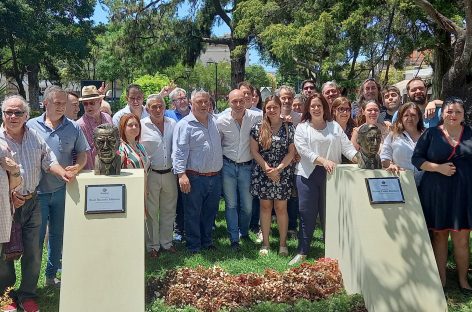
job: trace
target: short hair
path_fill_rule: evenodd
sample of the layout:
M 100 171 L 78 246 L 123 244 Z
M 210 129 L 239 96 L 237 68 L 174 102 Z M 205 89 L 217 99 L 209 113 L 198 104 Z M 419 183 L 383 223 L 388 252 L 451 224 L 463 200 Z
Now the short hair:
M 126 137 L 125 131 L 126 129 L 127 123 L 130 119 L 134 119 L 138 122 L 139 128 L 139 132 L 135 140 L 138 141 L 140 140 L 141 130 L 141 126 L 140 119 L 135 114 L 131 113 L 127 113 L 122 116 L 119 123 L 119 133 L 120 137 L 124 142 L 129 143 Z
M 408 81 L 407 85 L 406 86 L 407 93 L 409 92 L 410 88 L 410 84 L 414 81 L 421 81 L 424 85 L 426 89 L 427 87 L 426 82 L 420 77 L 417 76 Z
M 373 78 L 369 78 L 365 80 L 364 80 L 361 85 L 359 89 L 358 96 L 358 102 L 360 103 L 364 102 L 364 85 L 369 82 L 374 82 L 376 85 L 378 91 L 378 95 L 376 101 L 378 101 L 378 105 L 382 105 L 383 101 L 381 91 L 381 87 L 379 83 Z
M 208 96 L 206 97 L 210 98 L 210 94 L 206 91 L 203 89 L 199 89 L 201 90 L 194 90 L 191 94 L 191 101 L 193 101 L 195 97 L 205 95 L 203 96 Z
M 97 137 L 100 130 L 112 130 L 113 134 L 118 138 L 118 143 L 119 141 L 119 131 L 117 127 L 116 128 L 113 124 L 107 123 L 103 123 L 105 124 L 101 124 L 96 127 L 93 132 L 93 140 L 95 141 Z
M 382 95 L 383 95 L 388 92 L 394 92 L 398 94 L 400 97 L 401 95 L 401 91 L 395 86 L 392 85 L 390 86 L 385 87 L 382 91 Z
M 242 81 L 238 83 L 237 88 L 240 89 L 241 87 L 245 87 L 249 89 L 250 89 L 251 93 L 253 93 L 255 88 L 247 81 Z
M 59 86 L 57 85 L 51 85 L 45 89 L 44 94 L 43 101 L 48 101 L 52 100 L 53 95 L 57 93 L 61 93 L 66 95 L 67 97 L 68 93 L 66 91 Z
M 171 92 L 170 91 L 169 98 L 172 100 L 180 94 L 178 93 L 183 93 L 186 97 L 187 93 L 185 89 L 181 88 L 178 87 L 176 88 Z
M 306 100 L 305 96 L 302 94 L 296 94 L 294 97 L 294 101 L 297 100 L 299 100 L 303 105 Z
M 294 98 L 295 94 L 295 93 L 293 88 L 287 85 L 283 85 L 281 86 L 275 91 L 275 95 L 278 97 L 280 97 L 280 94 L 282 90 L 286 90 L 291 93 Z
M 301 85 L 301 89 L 303 89 L 305 85 L 305 84 L 309 83 L 313 84 L 314 87 L 315 85 L 315 91 L 316 89 L 316 85 L 314 80 L 310 79 L 305 79 L 307 80 L 302 81 Z
M 336 82 L 335 80 L 331 80 L 333 81 L 329 81 L 325 82 L 322 86 L 321 91 L 323 93 L 324 88 L 328 86 L 331 86 L 337 89 L 339 89 L 339 87 Z
M 67 91 L 67 94 L 77 98 L 78 99 L 80 98 L 79 94 L 75 91 Z
M 146 107 L 149 107 L 149 103 L 154 100 L 158 100 L 163 102 L 165 107 L 165 103 L 166 104 L 164 99 L 161 95 L 157 94 L 152 94 L 148 96 L 146 100 Z
M 129 84 L 126 89 L 126 94 L 127 96 L 132 88 L 133 90 L 133 88 L 138 90 L 141 94 L 145 94 L 144 93 L 141 86 L 137 84 Z
M 302 122 L 307 121 L 311 121 L 310 107 L 311 101 L 315 99 L 319 99 L 321 101 L 323 109 L 323 120 L 327 121 L 328 122 L 332 121 L 332 118 L 330 108 L 328 103 L 324 97 L 320 94 L 316 93 L 306 99 L 304 106 L 301 120 Z
M 12 96 L 7 96 L 2 102 L 1 107 L 2 111 L 5 111 L 7 103 L 10 101 L 15 100 L 19 100 L 21 103 L 23 107 L 23 110 L 29 117 L 31 109 L 29 105 L 25 99 L 20 95 L 10 95 Z

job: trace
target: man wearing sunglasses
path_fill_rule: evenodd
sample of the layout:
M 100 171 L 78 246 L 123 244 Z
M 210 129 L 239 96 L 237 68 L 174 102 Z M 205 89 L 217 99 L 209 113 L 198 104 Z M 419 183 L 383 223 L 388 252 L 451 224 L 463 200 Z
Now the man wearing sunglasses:
M 55 155 L 40 135 L 25 124 L 30 112 L 30 108 L 27 102 L 20 96 L 15 95 L 6 98 L 2 103 L 3 124 L 0 129 L 0 141 L 6 144 L 11 151 L 12 156 L 16 163 L 20 164 L 20 171 L 23 178 L 23 186 L 17 191 L 13 192 L 12 199 L 14 206 L 18 207 L 15 211 L 15 217 L 20 223 L 22 227 L 23 256 L 21 262 L 21 282 L 18 289 L 10 294 L 15 302 L 11 306 L 12 311 L 19 305 L 25 312 L 40 311 L 36 301 L 36 289 L 41 266 L 41 251 L 39 241 L 41 221 L 41 214 L 36 190 L 39 184 L 41 176 L 41 171 L 53 174 L 66 183 L 75 178 L 74 171 L 68 171 L 61 167 Z M 13 286 L 16 280 L 14 262 L 5 260 L 0 256 L 0 293 L 4 293 L 7 287 Z
M 27 126 L 35 130 L 45 141 L 55 154 L 60 165 L 75 175 L 85 166 L 87 159 L 87 152 L 90 148 L 84 135 L 78 124 L 65 117 L 68 98 L 68 93 L 58 86 L 49 86 L 44 93 L 45 113 L 38 117 L 28 121 Z M 60 286 L 60 281 L 55 277 L 60 266 L 60 261 L 62 252 L 66 186 L 64 181 L 47 172 L 43 172 L 38 189 L 38 193 L 42 218 L 40 237 L 40 245 L 42 250 L 47 225 L 48 227 L 48 259 L 46 269 L 46 286 Z

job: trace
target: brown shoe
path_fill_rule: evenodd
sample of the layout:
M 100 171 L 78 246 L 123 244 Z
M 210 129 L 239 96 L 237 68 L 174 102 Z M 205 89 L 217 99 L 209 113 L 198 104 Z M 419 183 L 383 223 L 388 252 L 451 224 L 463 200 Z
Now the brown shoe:
M 168 249 L 164 249 L 165 253 L 166 252 L 173 253 L 171 254 L 177 253 L 177 249 L 173 246 L 169 247 Z
M 159 257 L 159 251 L 157 251 L 153 249 L 149 252 L 148 253 L 148 254 L 150 258 L 154 258 L 154 259 Z

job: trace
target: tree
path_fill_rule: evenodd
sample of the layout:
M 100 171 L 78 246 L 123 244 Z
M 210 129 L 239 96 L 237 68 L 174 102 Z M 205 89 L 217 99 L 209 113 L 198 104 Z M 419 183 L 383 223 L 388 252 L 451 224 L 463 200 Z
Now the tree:
M 250 65 L 250 66 L 246 68 L 246 80 L 250 82 L 253 86 L 260 88 L 261 87 L 270 87 L 272 86 L 272 82 L 267 73 L 261 65 Z
M 92 16 L 95 0 L 75 0 L 45 1 L 21 0 L 5 0 L 0 3 L 0 54 L 0 70 L 15 80 L 20 94 L 26 98 L 26 91 L 23 86 L 23 79 L 26 74 L 28 78 L 28 93 L 33 107 L 38 105 L 39 89 L 39 76 L 42 68 L 45 77 L 50 76 L 57 79 L 59 70 L 55 65 L 57 60 L 63 60 L 71 63 L 84 59 L 88 54 L 87 43 L 90 39 L 92 25 L 89 19 Z
M 472 117 L 472 110 L 471 106 L 472 98 L 471 91 L 472 93 L 472 0 L 465 0 L 462 2 L 463 6 L 464 17 L 456 22 L 442 14 L 439 10 L 428 1 L 424 0 L 414 0 L 415 4 L 423 10 L 424 12 L 439 29 L 438 43 L 445 43 L 446 47 L 452 47 L 451 61 L 443 67 L 444 73 L 440 72 L 442 76 L 440 88 L 442 97 L 453 96 L 459 96 L 466 100 L 468 118 Z M 441 54 L 438 50 L 436 53 Z

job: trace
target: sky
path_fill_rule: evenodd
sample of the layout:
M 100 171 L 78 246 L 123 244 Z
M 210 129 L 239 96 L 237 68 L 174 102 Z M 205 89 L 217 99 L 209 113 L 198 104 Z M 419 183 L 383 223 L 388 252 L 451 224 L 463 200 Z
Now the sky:
M 251 65 L 255 64 L 259 64 L 263 66 L 267 72 L 275 72 L 277 69 L 267 64 L 262 63 L 260 59 L 260 55 L 255 48 L 249 48 L 249 64 Z M 108 13 L 103 9 L 101 5 L 97 2 L 95 9 L 94 15 L 93 15 L 92 19 L 96 24 L 101 23 L 105 24 L 108 23 Z M 215 36 L 221 36 L 230 32 L 229 28 L 226 24 L 222 23 L 222 25 L 214 25 L 212 31 Z M 185 10 L 185 7 L 182 9 Z

